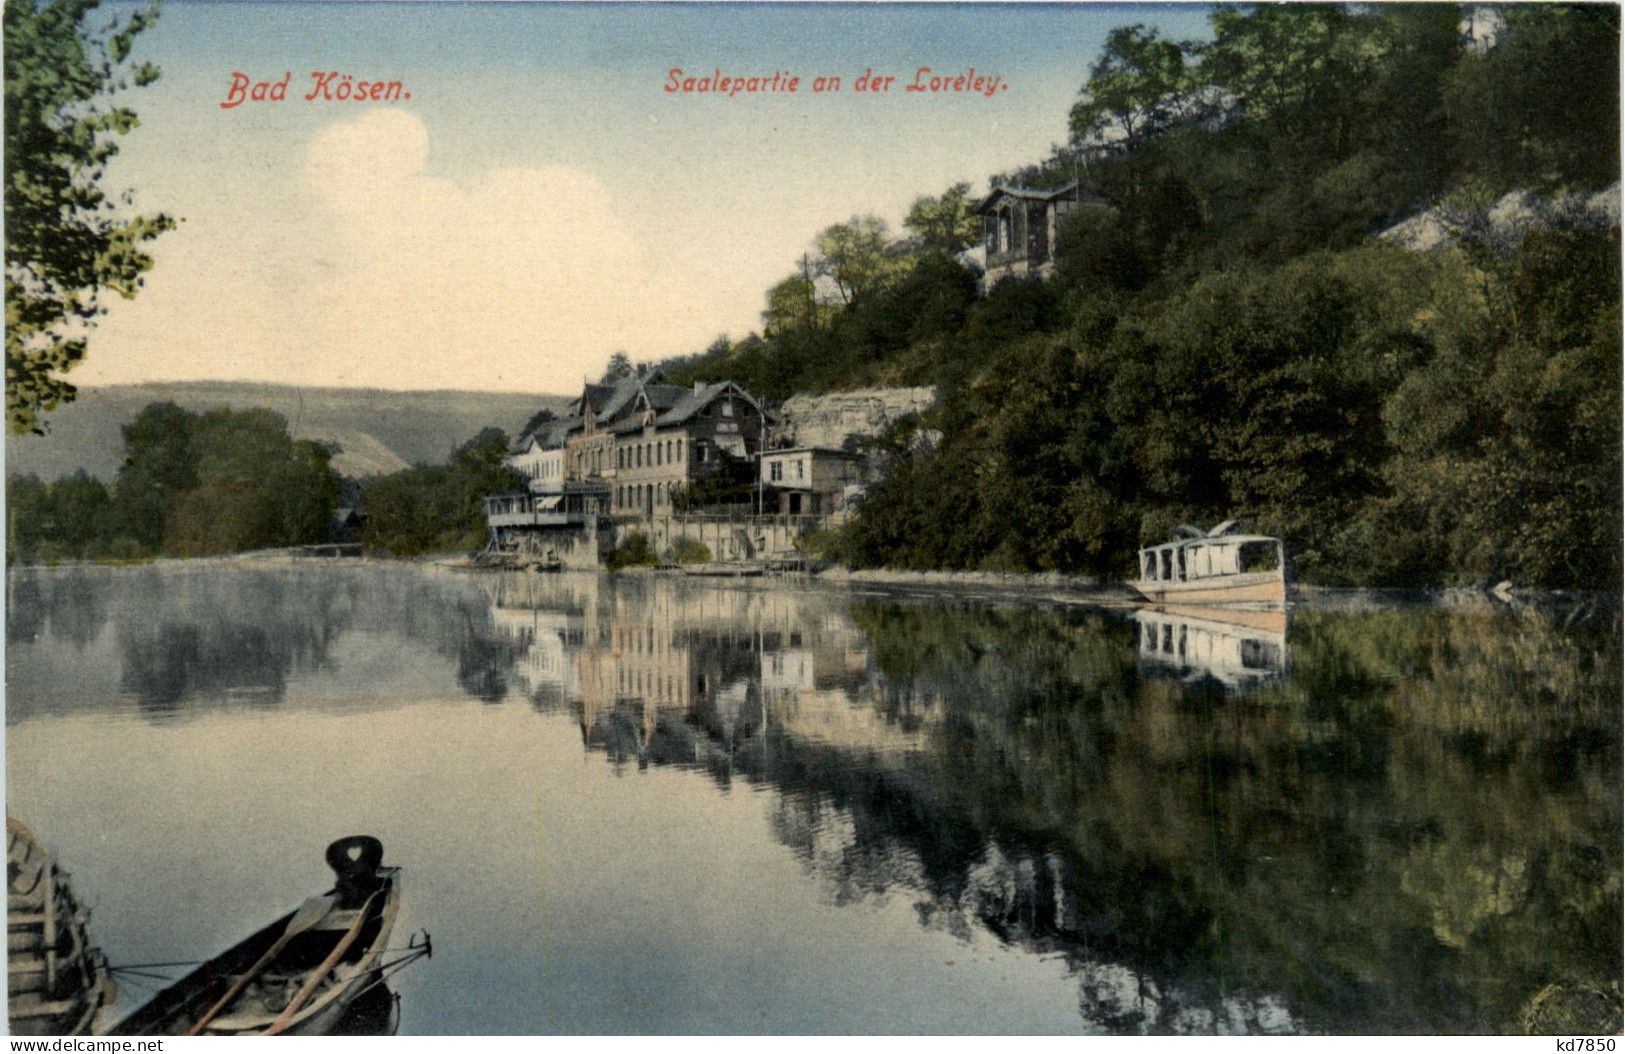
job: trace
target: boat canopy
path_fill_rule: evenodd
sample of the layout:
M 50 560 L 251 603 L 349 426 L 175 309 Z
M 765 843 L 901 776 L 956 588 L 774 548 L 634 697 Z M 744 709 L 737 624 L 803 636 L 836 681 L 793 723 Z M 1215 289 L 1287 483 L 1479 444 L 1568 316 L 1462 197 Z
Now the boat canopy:
M 1177 529 L 1174 540 L 1158 545 L 1139 549 L 1140 578 L 1146 581 L 1185 581 L 1238 575 L 1255 569 L 1258 565 L 1246 566 L 1266 549 L 1275 569 L 1284 558 L 1279 538 L 1264 535 L 1231 533 L 1216 535 L 1212 532 L 1200 533 L 1193 537 L 1181 537 Z M 1235 530 L 1236 521 L 1227 521 L 1214 530 Z

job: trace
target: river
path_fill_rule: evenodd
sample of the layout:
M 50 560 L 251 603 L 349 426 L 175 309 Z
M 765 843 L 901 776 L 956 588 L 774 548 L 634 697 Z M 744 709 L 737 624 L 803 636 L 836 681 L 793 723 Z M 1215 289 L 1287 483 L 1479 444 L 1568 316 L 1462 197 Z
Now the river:
M 399 932 L 431 931 L 436 953 L 395 978 L 403 1033 L 1112 1033 L 1617 1031 L 1621 951 L 1621 650 L 1617 626 L 1516 610 L 1293 610 L 1289 623 L 1011 603 L 779 581 L 727 584 L 669 577 L 469 573 L 403 564 L 199 564 L 13 571 L 8 578 L 6 742 L 8 809 L 55 851 L 94 910 L 90 932 L 115 965 L 206 958 L 327 885 L 322 849 L 343 834 L 374 833 L 405 877 Z M 121 984 L 124 1009 L 145 994 L 134 977 Z

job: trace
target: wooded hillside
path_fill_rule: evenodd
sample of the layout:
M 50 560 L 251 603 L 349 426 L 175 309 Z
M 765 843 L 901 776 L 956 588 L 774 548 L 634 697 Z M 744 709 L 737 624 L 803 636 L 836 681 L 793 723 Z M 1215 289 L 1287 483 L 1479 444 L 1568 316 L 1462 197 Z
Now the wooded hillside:
M 1002 182 L 1052 188 L 1081 177 L 1116 205 L 1079 211 L 1061 234 L 1054 280 L 1003 281 L 984 298 L 957 254 L 980 237 L 969 186 L 919 200 L 898 237 L 872 216 L 829 227 L 766 300 L 763 333 L 662 364 L 674 382 L 730 378 L 771 397 L 876 384 L 938 384 L 943 398 L 921 426 L 942 432 L 934 449 L 894 436 L 897 470 L 834 543 L 833 553 L 856 565 L 1127 573 L 1137 544 L 1162 538 L 1173 524 L 1241 517 L 1288 538 L 1299 576 L 1315 582 L 1417 585 L 1477 581 L 1616 588 L 1620 579 L 1619 10 L 1611 5 L 1535 5 L 1473 10 L 1443 5 L 1289 6 L 1216 10 L 1211 42 L 1173 42 L 1140 25 L 1114 31 L 1070 113 L 1054 115 L 1067 140 L 1051 157 L 1012 170 Z M 1378 235 L 1425 208 L 1448 229 L 1441 248 L 1417 253 Z M 1516 189 L 1555 203 L 1541 223 L 1497 223 L 1494 203 Z M 1561 204 L 1611 187 L 1612 212 Z

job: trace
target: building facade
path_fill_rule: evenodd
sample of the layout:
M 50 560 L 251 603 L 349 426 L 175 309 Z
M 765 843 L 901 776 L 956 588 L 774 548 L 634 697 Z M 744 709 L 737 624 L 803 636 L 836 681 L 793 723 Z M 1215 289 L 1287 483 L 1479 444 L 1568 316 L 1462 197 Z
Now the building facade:
M 1048 277 L 1054 274 L 1057 241 L 1066 218 L 1079 209 L 1087 207 L 1111 208 L 1111 202 L 1097 191 L 1079 182 L 1051 190 L 1037 190 L 1013 186 L 998 186 L 977 206 L 983 220 L 986 265 L 983 283 L 984 291 L 1006 277 Z
M 552 512 L 565 506 L 585 512 L 594 507 L 587 497 L 601 496 L 602 513 L 620 520 L 638 520 L 671 513 L 675 497 L 683 490 L 722 473 L 727 462 L 746 463 L 760 451 L 766 416 L 757 400 L 732 382 L 697 383 L 691 387 L 669 385 L 655 375 L 625 378 L 613 384 L 586 384 L 565 418 L 544 423 L 512 444 L 506 463 L 526 479 L 528 495 L 493 496 L 487 506 L 508 520 L 532 511 Z M 573 501 L 551 502 L 555 496 L 569 496 Z
M 861 484 L 861 460 L 858 456 L 839 449 L 809 446 L 763 451 L 760 461 L 759 480 L 764 498 L 763 511 L 792 515 L 828 515 L 844 510 L 849 493 Z
M 679 491 L 723 473 L 725 459 L 743 463 L 759 452 L 765 424 L 764 413 L 755 399 L 732 382 L 697 384 L 662 409 L 659 396 L 640 403 L 617 430 L 615 477 L 611 509 L 617 517 L 644 518 L 672 511 L 673 498 Z

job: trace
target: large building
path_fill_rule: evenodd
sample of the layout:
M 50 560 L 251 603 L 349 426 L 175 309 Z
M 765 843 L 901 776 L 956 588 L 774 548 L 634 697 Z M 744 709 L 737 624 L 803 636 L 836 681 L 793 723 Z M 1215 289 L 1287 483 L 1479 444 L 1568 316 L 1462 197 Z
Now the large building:
M 760 450 L 765 418 L 760 404 L 739 386 L 729 381 L 685 387 L 668 384 L 656 375 L 626 377 L 612 384 L 586 384 L 565 418 L 544 422 L 518 437 L 506 462 L 527 480 L 528 494 L 489 498 L 487 509 L 508 518 L 525 513 L 596 507 L 599 513 L 622 519 L 644 519 L 671 512 L 675 495 L 724 471 L 728 461 L 746 465 Z

